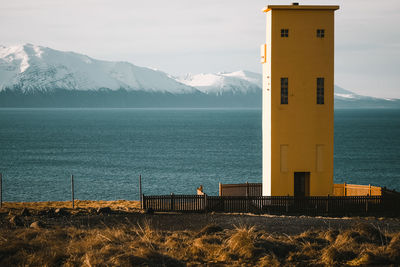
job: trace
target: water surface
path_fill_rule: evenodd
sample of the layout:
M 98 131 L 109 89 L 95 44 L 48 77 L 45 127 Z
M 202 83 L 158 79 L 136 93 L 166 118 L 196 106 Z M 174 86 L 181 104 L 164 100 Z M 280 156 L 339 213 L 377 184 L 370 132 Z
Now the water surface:
M 208 194 L 218 194 L 218 183 L 261 182 L 261 110 L 195 109 L 0 109 L 0 171 L 4 176 L 3 200 L 8 201 L 27 201 L 68 200 L 70 196 L 70 174 L 75 176 L 75 196 L 79 199 L 138 199 L 138 175 L 142 174 L 144 194 L 193 194 L 201 183 Z M 335 110 L 335 182 L 342 182 L 380 185 L 400 190 L 400 110 Z

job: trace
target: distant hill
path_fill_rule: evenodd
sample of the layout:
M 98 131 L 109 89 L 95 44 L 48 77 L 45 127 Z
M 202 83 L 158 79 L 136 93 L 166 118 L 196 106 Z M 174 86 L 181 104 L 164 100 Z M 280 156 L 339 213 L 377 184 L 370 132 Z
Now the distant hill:
M 385 99 L 359 95 L 352 92 L 344 89 L 338 86 L 335 86 L 335 93 L 334 97 L 335 101 L 335 108 L 400 108 L 400 99 Z
M 260 108 L 262 103 L 262 78 L 261 74 L 245 71 L 239 71 L 227 73 L 190 74 L 180 77 L 174 77 L 162 71 L 137 66 L 127 62 L 115 62 L 98 60 L 81 54 L 60 51 L 45 47 L 28 44 L 8 47 L 0 46 L 0 107 L 233 107 Z M 391 100 L 360 96 L 335 86 L 335 105 L 339 108 L 376 107 L 400 107 L 399 100 Z
M 182 77 L 178 77 L 177 80 L 178 81 L 189 86 L 194 87 L 200 91 L 207 94 L 211 94 L 222 95 L 226 93 L 240 94 L 255 93 L 261 91 L 262 81 L 262 74 L 254 73 L 249 71 L 241 70 L 242 71 L 230 72 L 211 73 L 205 74 L 188 74 Z

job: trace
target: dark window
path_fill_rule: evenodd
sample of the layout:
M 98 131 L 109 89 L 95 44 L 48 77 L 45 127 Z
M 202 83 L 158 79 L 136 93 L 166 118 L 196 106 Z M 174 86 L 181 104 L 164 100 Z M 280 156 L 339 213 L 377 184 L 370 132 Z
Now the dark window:
M 281 37 L 288 37 L 289 33 L 289 29 L 281 29 Z
M 325 34 L 325 33 L 324 29 L 317 29 L 317 37 L 320 38 L 324 38 Z
M 281 104 L 288 104 L 288 78 L 281 78 Z
M 317 78 L 317 104 L 324 104 L 324 78 Z

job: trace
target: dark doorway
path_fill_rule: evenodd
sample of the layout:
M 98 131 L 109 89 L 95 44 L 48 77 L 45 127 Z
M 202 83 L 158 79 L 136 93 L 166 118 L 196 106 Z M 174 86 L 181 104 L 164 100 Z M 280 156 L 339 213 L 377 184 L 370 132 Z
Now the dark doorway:
M 309 188 L 310 172 L 295 172 L 294 175 L 294 196 L 302 197 L 307 196 L 309 196 Z

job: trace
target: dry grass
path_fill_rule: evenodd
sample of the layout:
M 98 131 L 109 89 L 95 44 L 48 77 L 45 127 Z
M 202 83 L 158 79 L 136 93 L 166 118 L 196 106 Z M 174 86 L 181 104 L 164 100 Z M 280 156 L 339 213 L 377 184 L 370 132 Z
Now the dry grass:
M 159 231 L 152 228 L 148 222 L 141 225 L 128 225 L 117 228 L 97 228 L 86 230 L 71 227 L 52 229 L 34 229 L 30 228 L 4 229 L 0 230 L 0 266 L 7 266 L 25 265 L 32 266 L 112 266 L 151 265 L 174 266 L 197 265 L 209 264 L 220 265 L 228 264 L 236 266 L 278 266 L 285 265 L 289 266 L 310 265 L 344 266 L 400 264 L 400 234 L 389 234 L 385 236 L 388 243 L 381 244 L 372 242 L 369 237 L 360 238 L 360 233 L 355 230 L 339 231 L 336 240 L 332 240 L 333 235 L 322 231 L 308 231 L 299 235 L 289 236 L 268 233 L 250 226 L 240 226 L 233 229 L 221 229 L 214 225 L 208 228 L 218 229 L 209 233 L 190 231 Z
M 37 228 L 33 228 L 28 225 L 13 225 L 8 221 L 11 216 L 4 212 L 0 232 L 0 266 L 196 266 L 203 265 L 222 266 L 226 265 L 239 266 L 319 266 L 400 265 L 400 233 L 383 231 L 371 223 L 357 224 L 350 228 L 342 230 L 329 229 L 325 230 L 309 230 L 299 234 L 287 235 L 279 233 L 271 233 L 252 225 L 241 225 L 228 228 L 212 223 L 199 230 L 190 230 L 170 231 L 157 229 L 149 216 L 139 223 L 133 222 L 123 216 L 116 217 L 122 220 L 117 224 L 94 224 L 90 226 L 80 227 L 76 225 L 56 223 Z M 79 205 L 92 209 L 105 206 L 123 210 L 134 208 L 134 203 L 125 201 L 99 202 L 81 202 Z M 50 208 L 45 202 L 28 205 L 30 209 Z M 55 208 L 67 207 L 65 202 L 56 203 L 52 202 L 50 207 Z M 21 218 L 43 219 L 42 215 L 21 216 Z M 7 203 L 10 210 L 22 208 L 16 204 Z M 85 218 L 92 215 L 88 213 L 76 219 Z M 53 221 L 55 217 L 49 217 L 48 221 Z M 181 220 L 174 223 L 186 223 Z M 72 219 L 67 216 L 65 220 Z
M 140 202 L 138 201 L 119 200 L 111 201 L 103 201 L 79 200 L 75 200 L 74 204 L 75 208 L 82 209 L 91 209 L 89 208 L 95 209 L 105 207 L 109 207 L 114 210 L 121 210 L 125 211 L 136 210 L 140 208 Z M 44 201 L 42 202 L 3 202 L 3 209 L 19 209 L 26 208 L 35 210 L 39 210 L 51 208 L 72 208 L 72 201 Z

